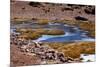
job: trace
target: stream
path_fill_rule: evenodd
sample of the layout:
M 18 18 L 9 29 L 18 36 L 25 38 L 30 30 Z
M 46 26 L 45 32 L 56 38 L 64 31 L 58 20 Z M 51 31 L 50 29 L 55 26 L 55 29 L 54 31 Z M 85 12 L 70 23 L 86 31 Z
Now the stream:
M 15 32 L 13 31 L 17 28 L 25 28 L 38 29 L 38 28 L 43 29 L 41 28 L 46 29 L 59 29 L 64 31 L 66 33 L 63 35 L 43 35 L 39 38 L 35 40 L 32 41 L 36 41 L 40 42 L 38 41 L 43 42 L 64 42 L 77 41 L 95 41 L 95 39 L 86 35 L 88 32 L 88 31 L 81 30 L 79 27 L 72 26 L 66 25 L 68 24 L 58 23 L 51 23 L 44 25 L 40 25 L 36 23 L 27 23 L 25 24 L 19 24 L 13 25 L 12 23 L 11 27 L 11 31 L 9 32 Z
M 21 34 L 16 32 L 15 32 L 17 28 L 25 28 L 38 29 L 38 28 L 43 29 L 41 28 L 46 29 L 59 29 L 64 31 L 66 33 L 63 35 L 43 35 L 39 38 L 35 40 L 31 40 L 37 42 L 68 42 L 83 41 L 90 41 L 94 42 L 95 40 L 96 39 L 88 36 L 87 35 L 88 31 L 81 30 L 79 27 L 71 26 L 65 24 L 57 23 L 50 23 L 46 25 L 39 25 L 36 23 L 28 23 L 26 24 L 18 24 L 14 25 L 12 24 L 11 26 L 10 33 L 19 34 Z M 81 57 L 79 58 L 83 58 L 82 62 L 95 61 L 95 55 L 94 54 L 90 55 L 87 55 L 81 54 Z

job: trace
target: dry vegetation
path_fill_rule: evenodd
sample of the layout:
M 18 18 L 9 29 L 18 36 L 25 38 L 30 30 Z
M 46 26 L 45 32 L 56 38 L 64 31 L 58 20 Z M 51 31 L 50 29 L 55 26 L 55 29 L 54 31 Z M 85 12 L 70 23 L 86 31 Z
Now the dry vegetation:
M 57 29 L 53 30 L 52 28 L 52 30 L 40 29 L 33 29 L 35 30 L 29 29 L 18 29 L 15 31 L 21 33 L 21 35 L 20 36 L 25 38 L 26 39 L 33 39 L 33 40 L 38 38 L 45 34 L 46 35 L 61 35 L 65 34 L 63 30 L 59 30 Z
M 24 18 L 14 17 L 14 19 L 11 19 L 11 23 L 16 24 L 29 23 L 27 22 L 31 21 L 33 20 L 30 18 Z
M 89 32 L 88 35 L 92 37 L 95 37 L 95 23 L 93 22 L 80 22 L 79 24 L 80 28 Z
M 65 34 L 63 30 L 59 30 L 58 29 L 54 30 L 49 30 L 47 33 L 47 35 L 61 35 Z
M 34 31 L 38 33 L 44 35 L 42 34 L 49 35 L 61 35 L 65 34 L 63 30 L 54 29 L 50 30 L 42 29 L 35 29 Z
M 95 22 L 87 21 L 83 21 L 75 20 L 71 21 L 73 20 L 53 20 L 43 19 L 39 19 L 35 21 L 37 21 L 37 24 L 42 25 L 48 24 L 50 22 L 58 23 L 62 23 L 67 24 L 71 26 L 78 26 L 83 30 L 88 31 L 88 34 L 86 35 L 88 35 L 95 38 Z M 42 29 L 38 29 L 37 31 L 34 31 L 40 33 L 40 34 L 43 33 L 41 34 L 55 35 L 59 35 L 64 34 L 64 31 L 58 30 L 48 30 L 50 31 Z M 18 21 L 14 21 L 18 24 L 23 23 L 23 22 L 26 23 L 28 22 L 25 20 L 16 20 Z M 40 31 L 41 32 L 39 32 L 39 31 Z
M 11 19 L 12 23 L 19 24 L 24 23 L 22 22 L 26 23 L 30 21 L 36 20 L 35 21 L 40 25 L 45 25 L 49 23 L 47 22 L 62 23 L 67 24 L 73 26 L 79 25 L 80 28 L 89 32 L 88 35 L 92 37 L 95 37 L 95 24 L 94 20 L 95 14 L 95 6 L 87 7 L 84 6 L 86 5 L 76 5 L 76 6 L 72 4 L 65 5 L 68 7 L 62 6 L 64 5 L 60 5 L 58 6 L 57 4 L 53 3 L 48 4 L 44 4 L 44 6 L 43 7 L 43 3 L 33 2 L 16 2 L 12 4 L 11 5 Z M 54 42 L 56 43 L 43 43 L 44 45 L 48 45 L 52 48 L 60 52 L 63 52 L 65 56 L 66 57 L 79 58 L 80 56 L 80 54 L 95 54 L 95 42 L 83 42 L 67 43 L 58 43 Z M 15 45 L 11 45 L 11 61 L 12 67 L 13 67 L 17 65 L 26 65 L 35 64 L 39 64 L 38 59 L 39 61 L 39 58 L 35 56 L 29 56 L 24 54 L 19 51 Z M 25 37 L 27 39 L 36 39 L 40 37 L 44 34 L 49 35 L 61 35 L 65 34 L 63 30 L 56 30 L 52 29 L 54 30 L 38 29 L 17 29 L 16 31 L 21 33 L 20 37 Z M 83 21 L 75 20 L 76 15 L 78 16 L 82 16 L 82 15 L 89 20 L 91 21 Z M 54 17 L 56 19 L 51 19 Z M 17 64 L 15 65 L 13 66 L 13 64 Z M 92 21 L 94 22 L 89 22 Z M 20 4 L 20 8 L 19 6 Z M 42 14 L 44 15 L 41 15 Z M 42 19 L 43 18 L 45 19 Z
M 47 19 L 40 19 L 36 22 L 38 22 L 38 24 L 43 25 L 48 24 L 49 20 Z
M 55 49 L 60 52 L 63 52 L 66 57 L 69 57 L 67 56 L 74 58 L 79 58 L 80 56 L 80 54 L 95 54 L 95 43 L 93 42 L 83 42 L 69 43 L 58 43 L 54 42 L 56 43 L 46 43 L 45 46 L 47 44 L 51 47 Z
M 62 23 L 67 24 L 71 26 L 78 26 L 83 30 L 88 31 L 88 35 L 95 38 L 95 22 L 87 21 L 74 20 L 73 21 L 71 20 L 58 20 L 60 21 L 56 20 L 58 21 L 54 21 L 52 22 L 58 23 Z
M 32 21 L 38 22 L 36 23 L 40 25 L 45 25 L 49 23 L 47 22 L 51 21 L 47 19 L 43 19 L 31 18 L 14 18 L 13 20 L 12 18 L 12 23 L 16 24 L 20 24 L 24 22 L 25 23 L 29 22 L 29 21 L 33 22 Z
M 74 20 L 69 20 L 63 19 L 65 20 L 52 20 L 49 22 L 57 23 L 61 23 L 66 24 L 72 26 L 76 26 L 78 23 L 78 21 Z
M 35 32 L 31 32 L 33 33 L 24 33 L 19 36 L 23 37 L 28 40 L 31 39 L 31 40 L 38 39 L 40 36 L 41 38 L 41 35 Z

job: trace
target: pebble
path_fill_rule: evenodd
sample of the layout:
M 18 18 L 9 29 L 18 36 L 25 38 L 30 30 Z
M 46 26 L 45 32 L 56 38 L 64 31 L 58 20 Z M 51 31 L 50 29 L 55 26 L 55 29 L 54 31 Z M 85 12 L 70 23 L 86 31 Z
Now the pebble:
M 19 46 L 21 51 L 22 52 L 26 52 L 26 54 L 34 56 L 33 55 L 39 56 L 40 57 L 42 61 L 41 64 L 45 64 L 49 61 L 54 61 L 51 63 L 67 63 L 65 62 L 70 63 L 75 61 L 73 58 L 69 57 L 67 57 L 67 60 L 63 53 L 59 52 L 57 52 L 57 51 L 53 49 L 48 46 L 43 46 L 42 43 L 38 42 L 31 43 L 30 39 L 29 41 L 28 41 L 24 39 L 18 38 L 18 35 L 16 35 L 12 34 L 11 37 L 11 44 L 14 44 Z M 35 45 L 35 46 L 34 47 L 34 45 Z

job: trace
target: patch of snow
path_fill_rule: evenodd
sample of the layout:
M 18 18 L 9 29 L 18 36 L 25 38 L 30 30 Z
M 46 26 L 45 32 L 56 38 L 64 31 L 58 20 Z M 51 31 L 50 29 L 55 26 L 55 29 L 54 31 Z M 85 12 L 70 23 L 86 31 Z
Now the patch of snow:
M 95 61 L 96 57 L 94 54 L 84 55 L 86 54 L 81 54 L 81 57 L 79 58 L 83 58 L 82 62 L 84 62 L 93 61 L 91 62 Z

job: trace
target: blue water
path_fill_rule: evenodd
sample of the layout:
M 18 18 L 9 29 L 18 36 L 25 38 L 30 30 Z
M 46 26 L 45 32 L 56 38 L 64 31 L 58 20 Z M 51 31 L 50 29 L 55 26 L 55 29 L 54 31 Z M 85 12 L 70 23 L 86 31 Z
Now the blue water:
M 65 42 L 78 41 L 94 41 L 94 39 L 86 37 L 83 37 L 78 35 L 75 35 L 71 36 L 63 36 L 61 37 L 57 36 L 59 37 L 54 37 L 43 40 L 39 40 L 42 42 Z
M 63 35 L 41 35 L 43 36 L 39 38 L 34 41 L 47 42 L 64 42 L 77 41 L 95 41 L 95 39 L 87 36 L 86 34 L 89 32 L 82 30 L 78 27 L 68 26 L 70 25 L 61 24 L 55 23 L 57 24 L 50 24 L 48 25 L 49 29 L 60 29 L 65 31 L 65 34 Z
M 50 23 L 46 25 L 39 25 L 35 23 L 30 23 L 32 24 L 28 23 L 30 24 L 22 24 L 14 26 L 14 28 L 18 27 L 16 28 L 20 27 L 23 28 L 27 28 L 25 27 L 35 29 L 39 27 L 45 29 L 59 29 L 64 31 L 66 33 L 63 35 L 41 35 L 43 36 L 35 40 L 32 41 L 35 41 L 48 42 L 64 42 L 77 41 L 95 41 L 95 39 L 87 36 L 86 34 L 89 32 L 82 30 L 78 27 L 75 27 L 67 25 L 60 23 L 52 23 L 54 24 Z
M 42 35 L 42 37 L 41 37 L 34 41 L 47 42 L 66 42 L 79 41 L 95 41 L 95 39 L 87 36 L 86 35 L 82 35 L 75 33 L 67 33 L 64 35 L 55 35 L 57 36 L 51 35 Z

